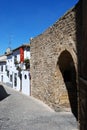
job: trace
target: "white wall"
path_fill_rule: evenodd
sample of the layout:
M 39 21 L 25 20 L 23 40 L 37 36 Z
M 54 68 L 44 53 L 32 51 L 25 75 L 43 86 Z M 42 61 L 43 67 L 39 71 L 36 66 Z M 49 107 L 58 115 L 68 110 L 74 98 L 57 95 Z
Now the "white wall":
M 3 67 L 3 82 L 5 83 L 9 81 L 9 78 L 7 77 L 6 64 L 4 64 Z
M 12 71 L 13 75 L 13 88 L 17 90 L 18 91 L 20 91 L 20 79 L 18 75 L 18 70 L 16 69 L 18 65 L 19 67 L 19 64 L 17 65 L 14 64 L 14 59 L 16 55 L 17 57 L 18 64 L 20 61 L 20 53 L 19 48 L 17 51 L 16 49 L 13 53 L 12 59 L 13 61 L 13 73 Z M 17 74 L 17 78 L 16 76 L 17 80 L 17 84 L 16 87 L 14 83 L 15 79 L 15 74 Z
M 12 57 L 12 53 L 8 55 L 7 56 L 7 62 L 6 60 L 7 64 L 6 62 L 7 67 L 7 71 L 9 71 L 9 74 L 7 83 L 9 83 L 12 87 L 12 81 L 10 81 L 10 75 L 12 75 L 13 65 Z
M 2 79 L 2 75 L 3 77 L 3 82 L 7 82 L 11 84 L 13 88 L 17 90 L 18 91 L 22 90 L 21 91 L 21 92 L 27 95 L 30 95 L 30 82 L 29 75 L 29 71 L 25 71 L 25 64 L 23 63 L 20 64 L 20 51 L 18 47 L 18 50 L 14 50 L 11 54 L 7 55 L 6 66 L 7 64 L 7 69 L 9 72 L 9 78 L 7 75 L 7 71 L 2 72 L 4 73 L 2 74 L 0 74 L 0 82 Z M 24 59 L 26 59 L 26 58 L 30 59 L 30 51 L 26 46 L 24 49 Z M 21 71 L 22 77 L 22 81 L 20 80 L 19 71 L 17 70 L 17 66 L 21 67 L 23 70 Z M 15 65 L 14 60 L 15 56 L 17 56 L 17 60 L 19 64 Z M 17 83 L 15 87 L 15 81 L 14 83 L 15 79 L 15 73 L 16 75 L 16 81 Z M 10 77 L 12 74 L 12 80 L 11 82 Z M 5 66 L 4 65 L 4 70 L 5 70 Z
M 0 82 L 4 82 L 5 83 L 9 81 L 8 77 L 7 76 L 6 66 L 6 62 L 1 62 L 0 65 Z M 1 66 L 3 66 L 3 71 L 1 71 Z
M 6 63 L 7 61 L 6 65 L 7 63 L 7 68 L 9 71 L 12 67 L 12 54 L 11 54 L 7 56 L 7 60 Z
M 26 47 L 24 50 L 24 59 L 27 58 L 31 59 L 30 58 L 30 52 L 29 49 L 28 51 Z
M 22 93 L 27 94 L 25 95 L 30 95 L 30 82 L 29 75 L 29 71 L 22 71 Z
M 18 75 L 18 69 L 17 71 L 15 67 L 12 72 L 12 84 L 13 88 L 17 90 L 18 91 L 20 91 L 20 79 Z M 15 73 L 16 75 L 16 81 L 17 83 L 15 87 Z

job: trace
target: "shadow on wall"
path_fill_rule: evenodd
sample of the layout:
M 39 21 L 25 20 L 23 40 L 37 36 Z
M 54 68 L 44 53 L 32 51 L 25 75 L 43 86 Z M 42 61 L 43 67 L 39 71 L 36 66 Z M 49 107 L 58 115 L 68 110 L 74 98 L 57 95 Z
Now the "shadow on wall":
M 9 95 L 1 84 L 0 87 L 0 101 L 1 101 L 8 97 L 10 94 Z
M 78 71 L 78 76 L 77 74 L 78 78 L 78 81 L 77 79 L 78 83 L 77 87 L 78 93 L 78 121 L 80 124 L 79 125 L 80 130 L 86 130 L 86 126 L 85 129 L 81 128 L 80 129 L 81 126 L 82 125 L 83 128 L 84 126 L 85 123 L 84 123 L 84 119 L 83 119 L 81 114 L 80 107 L 81 102 L 80 99 L 80 90 L 79 92 L 80 88 L 80 85 L 79 78 L 82 72 L 82 68 L 81 65 L 82 67 L 82 62 L 84 62 L 82 58 L 82 1 L 84 0 L 79 0 L 79 1 L 76 12 L 76 43 L 77 53 L 78 67 L 77 65 Z M 83 123 L 84 124 L 82 124 L 81 124 L 81 120 Z M 81 118 L 80 120 L 80 116 L 82 118 L 82 119 Z M 82 112 L 84 109 L 83 107 L 83 109 Z
M 70 53 L 66 50 L 64 51 L 63 51 L 59 58 L 58 64 L 63 77 L 64 82 L 66 87 L 66 89 L 68 93 L 67 92 L 68 95 L 70 107 L 72 111 L 72 112 L 78 121 L 78 103 L 77 99 L 78 99 L 77 93 L 77 89 L 76 76 L 76 71 L 73 59 Z M 67 104 L 68 106 L 68 103 Z
M 76 38 L 77 42 L 77 48 L 78 64 L 78 83 L 79 87 L 78 85 L 79 95 L 79 114 L 78 112 L 79 116 L 78 115 L 79 120 L 80 130 L 87 130 L 87 0 L 79 0 L 80 3 L 79 8 L 76 13 L 76 34 L 77 40 Z

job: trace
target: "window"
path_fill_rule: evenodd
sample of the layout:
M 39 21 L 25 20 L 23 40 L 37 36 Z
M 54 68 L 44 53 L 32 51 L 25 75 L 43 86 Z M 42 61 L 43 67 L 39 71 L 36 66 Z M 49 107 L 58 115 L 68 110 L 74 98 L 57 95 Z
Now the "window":
M 9 71 L 7 71 L 7 75 L 9 78 Z
M 3 74 L 1 77 L 1 81 L 3 82 Z
M 10 75 L 10 82 L 12 82 L 12 75 Z
M 26 69 L 30 69 L 30 60 L 27 58 L 24 60 Z
M 25 74 L 24 78 L 27 79 L 27 75 Z
M 17 84 L 17 73 L 15 73 L 14 76 L 14 85 L 16 88 Z
M 17 56 L 14 56 L 14 62 L 16 65 L 17 60 Z
M 5 71 L 7 71 L 7 66 L 5 66 Z
M 3 64 L 1 67 L 1 71 L 3 72 Z

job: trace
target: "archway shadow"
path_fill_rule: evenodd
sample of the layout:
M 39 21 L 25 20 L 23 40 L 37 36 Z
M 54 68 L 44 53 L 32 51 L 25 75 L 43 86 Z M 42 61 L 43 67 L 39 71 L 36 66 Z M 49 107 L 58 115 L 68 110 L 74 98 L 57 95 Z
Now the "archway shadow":
M 9 96 L 11 95 L 9 94 L 8 94 L 2 85 L 0 85 L 0 101 L 1 101 L 8 97 Z
M 77 121 L 78 119 L 78 105 L 77 94 L 77 90 L 76 85 L 75 85 L 71 83 L 65 82 L 66 87 L 67 89 L 69 101 L 71 109 L 72 112 L 76 119 Z M 74 90 L 74 91 L 73 92 L 73 90 Z
M 69 101 L 69 105 L 73 114 L 76 118 L 78 121 L 78 95 L 77 90 L 76 75 L 76 71 L 75 67 L 71 54 L 66 50 L 62 52 L 59 58 L 59 59 L 58 63 L 59 67 L 60 70 L 65 84 L 68 96 Z

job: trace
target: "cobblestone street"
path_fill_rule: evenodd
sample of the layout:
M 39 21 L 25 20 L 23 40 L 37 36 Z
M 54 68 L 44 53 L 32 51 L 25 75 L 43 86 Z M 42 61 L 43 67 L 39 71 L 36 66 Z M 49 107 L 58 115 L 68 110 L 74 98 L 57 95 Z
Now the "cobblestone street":
M 37 100 L 32 97 L 29 97 L 22 94 L 21 93 L 14 90 L 10 88 L 5 85 L 5 86 L 0 85 L 0 120 L 0 130 L 77 130 L 77 124 L 76 120 L 70 112 L 55 112 L 52 110 L 47 106 L 43 103 Z

